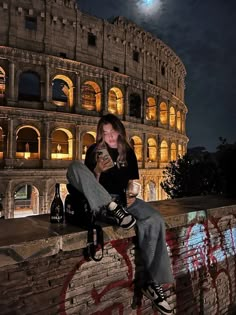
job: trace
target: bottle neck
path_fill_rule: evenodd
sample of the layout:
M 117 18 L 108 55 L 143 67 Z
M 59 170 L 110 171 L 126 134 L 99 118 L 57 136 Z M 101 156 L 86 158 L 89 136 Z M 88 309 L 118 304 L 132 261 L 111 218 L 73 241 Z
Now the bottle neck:
M 56 196 L 60 196 L 60 184 L 56 184 L 55 187 L 55 194 Z

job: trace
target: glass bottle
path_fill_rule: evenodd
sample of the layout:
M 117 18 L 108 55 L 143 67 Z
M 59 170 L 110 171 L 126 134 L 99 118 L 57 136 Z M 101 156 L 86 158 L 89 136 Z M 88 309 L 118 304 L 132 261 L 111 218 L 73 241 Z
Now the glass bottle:
M 56 183 L 55 188 L 55 193 L 54 198 L 51 204 L 50 213 L 50 222 L 53 223 L 63 223 L 64 219 L 64 214 L 63 203 L 60 196 L 60 184 L 58 183 Z

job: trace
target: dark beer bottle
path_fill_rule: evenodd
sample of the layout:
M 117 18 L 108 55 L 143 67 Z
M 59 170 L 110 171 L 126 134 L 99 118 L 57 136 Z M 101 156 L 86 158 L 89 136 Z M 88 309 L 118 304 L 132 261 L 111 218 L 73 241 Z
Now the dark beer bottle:
M 53 223 L 63 223 L 64 219 L 63 203 L 60 196 L 60 184 L 58 183 L 56 183 L 55 188 L 55 195 L 51 205 L 50 212 L 50 222 Z

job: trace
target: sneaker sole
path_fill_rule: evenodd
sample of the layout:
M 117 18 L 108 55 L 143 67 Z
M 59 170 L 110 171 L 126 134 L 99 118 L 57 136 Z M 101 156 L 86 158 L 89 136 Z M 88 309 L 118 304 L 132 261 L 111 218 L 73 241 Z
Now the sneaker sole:
M 163 310 L 154 303 L 152 301 L 152 307 L 154 311 L 157 311 L 164 315 L 173 315 L 172 309 L 171 311 L 165 311 Z
M 165 311 L 163 310 L 154 303 L 153 298 L 152 296 L 148 294 L 145 290 L 141 289 L 143 290 L 141 290 L 144 295 L 149 299 L 150 299 L 152 303 L 152 307 L 154 311 L 157 311 L 161 313 L 162 314 L 167 315 L 171 315 L 173 314 L 172 310 L 170 311 Z
M 127 227 L 123 226 L 119 226 L 122 227 L 124 229 L 128 230 L 132 228 L 136 223 L 136 219 L 131 223 L 133 224 L 131 224 Z

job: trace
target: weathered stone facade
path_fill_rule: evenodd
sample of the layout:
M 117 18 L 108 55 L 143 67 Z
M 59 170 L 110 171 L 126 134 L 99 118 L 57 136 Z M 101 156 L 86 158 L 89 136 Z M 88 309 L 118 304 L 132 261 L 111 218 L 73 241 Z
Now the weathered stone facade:
M 14 196 L 18 189 L 26 185 L 33 186 L 35 213 L 47 213 L 52 197 L 55 182 L 66 183 L 65 173 L 68 165 L 72 159 L 83 159 L 87 148 L 94 141 L 96 134 L 96 125 L 101 115 L 110 112 L 119 116 L 126 126 L 128 135 L 134 147 L 138 160 L 141 176 L 140 181 L 143 187 L 143 196 L 145 200 L 164 199 L 165 195 L 160 186 L 163 168 L 168 162 L 185 153 L 188 141 L 185 128 L 187 110 L 184 100 L 184 82 L 186 71 L 181 61 L 169 47 L 133 23 L 121 17 L 116 18 L 112 23 L 81 12 L 74 1 L 52 0 L 46 1 L 0 0 L 0 179 L 0 196 L 6 218 L 13 218 L 16 201 Z

